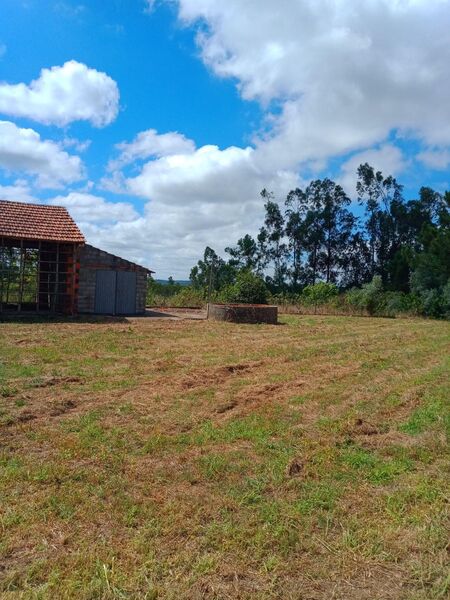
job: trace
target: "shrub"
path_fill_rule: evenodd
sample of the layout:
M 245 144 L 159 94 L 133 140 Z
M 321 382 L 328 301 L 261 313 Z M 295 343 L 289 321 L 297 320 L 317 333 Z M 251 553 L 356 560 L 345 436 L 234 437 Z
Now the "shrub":
M 315 306 L 325 304 L 338 295 L 338 289 L 335 284 L 331 283 L 320 282 L 313 285 L 308 285 L 305 287 L 301 296 L 301 300 L 307 304 L 313 305 Z
M 205 305 L 205 301 L 203 297 L 203 293 L 199 290 L 196 290 L 191 287 L 184 287 L 170 299 L 170 306 L 180 308 L 200 308 Z
M 370 315 L 384 312 L 386 303 L 386 298 L 383 292 L 383 288 L 382 281 L 380 276 L 374 276 L 371 282 L 363 285 L 361 289 L 354 288 L 346 293 L 346 299 L 348 304 L 353 307 L 366 312 Z
M 386 315 L 390 316 L 394 316 L 401 313 L 415 315 L 421 314 L 423 310 L 423 305 L 418 295 L 401 292 L 386 292 L 384 302 Z
M 280 306 L 288 306 L 297 305 L 301 303 L 301 298 L 300 294 L 285 292 L 280 292 L 278 293 L 269 293 L 268 299 L 268 303 Z
M 223 289 L 218 299 L 223 302 L 236 303 L 262 304 L 266 304 L 268 300 L 268 290 L 263 280 L 259 277 L 250 271 L 240 271 L 237 276 L 235 283 Z
M 447 284 L 443 287 L 442 292 L 442 313 L 445 318 L 450 319 L 450 278 L 447 282 Z

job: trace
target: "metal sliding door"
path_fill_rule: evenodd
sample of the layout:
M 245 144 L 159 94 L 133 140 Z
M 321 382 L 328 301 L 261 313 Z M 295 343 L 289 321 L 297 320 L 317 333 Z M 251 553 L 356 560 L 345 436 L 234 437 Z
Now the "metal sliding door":
M 95 314 L 115 314 L 116 279 L 116 272 L 112 271 L 104 271 L 98 270 L 96 273 L 95 306 Z
M 116 298 L 116 314 L 123 315 L 136 313 L 136 273 L 129 271 L 117 271 Z
M 97 270 L 96 275 L 95 308 L 95 314 L 123 315 L 136 313 L 136 289 L 137 277 L 135 272 L 127 271 L 115 271 Z

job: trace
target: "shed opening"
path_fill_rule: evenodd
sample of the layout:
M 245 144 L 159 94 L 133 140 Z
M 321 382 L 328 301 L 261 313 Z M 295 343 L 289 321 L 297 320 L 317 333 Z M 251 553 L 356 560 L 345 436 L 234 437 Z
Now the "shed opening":
M 73 312 L 75 278 L 74 245 L 48 242 L 7 239 L 2 239 L 0 246 L 0 312 Z

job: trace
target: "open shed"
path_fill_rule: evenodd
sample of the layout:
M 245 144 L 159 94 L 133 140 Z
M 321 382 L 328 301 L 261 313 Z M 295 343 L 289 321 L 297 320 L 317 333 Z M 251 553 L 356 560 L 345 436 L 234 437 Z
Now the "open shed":
M 82 233 L 66 209 L 61 207 L 0 200 L 0 313 L 56 313 L 73 315 L 78 313 L 99 314 L 139 314 L 145 312 L 145 303 L 147 280 L 152 271 L 141 266 L 88 245 Z

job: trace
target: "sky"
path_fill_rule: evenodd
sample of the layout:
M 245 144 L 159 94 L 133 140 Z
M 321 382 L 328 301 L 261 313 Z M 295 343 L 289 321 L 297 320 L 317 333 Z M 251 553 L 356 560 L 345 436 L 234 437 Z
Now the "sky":
M 450 0 L 170 0 L 0 0 L 0 199 L 66 206 L 90 243 L 156 270 L 156 278 L 186 279 L 208 244 L 220 254 L 246 233 L 257 234 L 265 212 L 259 193 L 264 188 L 272 190 L 281 202 L 292 188 L 306 186 L 311 179 L 330 177 L 341 184 L 355 202 L 356 168 L 365 161 L 402 182 L 406 199 L 416 197 L 422 184 L 440 191 L 450 189 Z

